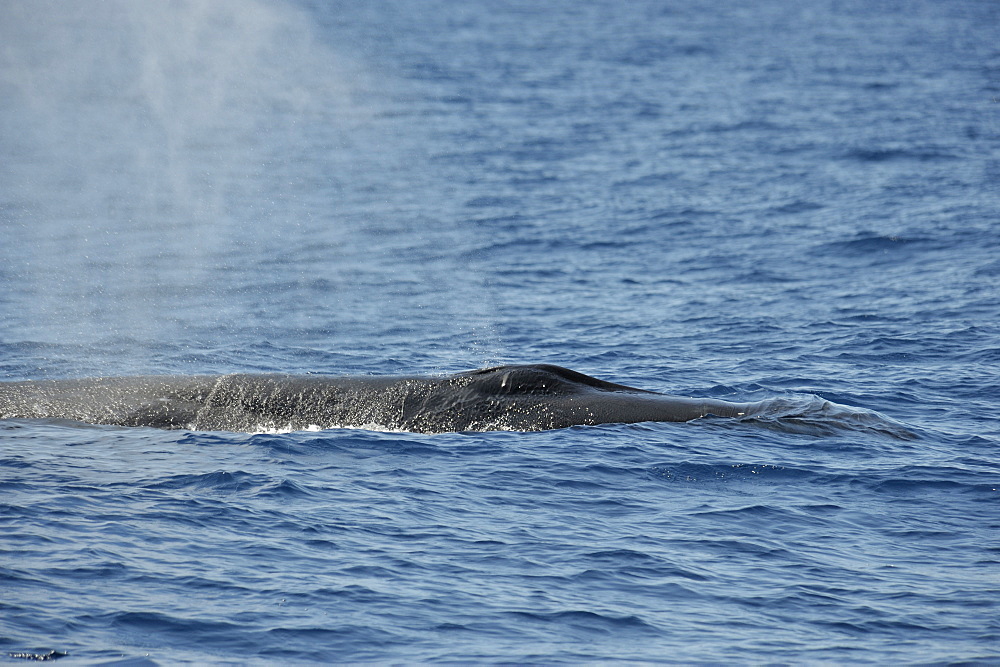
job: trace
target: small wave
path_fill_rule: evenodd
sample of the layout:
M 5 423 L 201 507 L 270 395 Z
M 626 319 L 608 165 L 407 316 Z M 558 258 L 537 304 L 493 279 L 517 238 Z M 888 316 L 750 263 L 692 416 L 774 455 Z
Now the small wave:
M 652 466 L 647 472 L 650 476 L 668 481 L 699 482 L 710 480 L 725 482 L 741 482 L 750 481 L 759 482 L 802 483 L 816 480 L 820 473 L 806 469 L 767 464 L 733 463 L 703 463 L 683 461 L 675 463 L 666 463 Z
M 825 206 L 819 203 L 806 200 L 798 199 L 788 203 L 767 209 L 766 213 L 773 216 L 782 215 L 794 215 L 823 209 Z
M 867 475 L 863 481 L 874 492 L 898 496 L 915 495 L 925 497 L 930 493 L 938 492 L 947 494 L 966 493 L 994 500 L 996 492 L 996 484 L 984 480 L 979 472 L 970 472 L 958 466 L 906 466 L 894 470 Z
M 865 232 L 846 240 L 833 241 L 820 244 L 810 250 L 810 254 L 823 258 L 838 257 L 846 259 L 887 261 L 910 257 L 918 253 L 941 248 L 944 242 L 929 236 L 917 236 L 907 237 L 881 234 L 872 232 Z
M 241 471 L 231 472 L 220 470 L 209 473 L 199 474 L 188 474 L 176 475 L 149 485 L 148 488 L 157 489 L 169 489 L 173 490 L 182 489 L 202 490 L 207 489 L 222 491 L 241 491 L 258 486 L 261 482 L 260 476 Z
M 893 147 L 873 148 L 859 147 L 847 151 L 843 157 L 865 163 L 877 163 L 902 160 L 909 160 L 922 162 L 933 161 L 940 161 L 958 159 L 958 155 L 939 147 L 914 148 L 902 147 Z
M 552 623 L 565 624 L 571 627 L 589 632 L 611 633 L 626 630 L 642 630 L 659 631 L 656 627 L 636 615 L 615 615 L 586 610 L 564 610 L 547 612 L 535 611 L 516 611 L 508 612 L 509 616 L 530 621 L 534 623 Z
M 282 497 L 305 496 L 311 493 L 306 487 L 291 480 L 283 478 L 272 478 L 240 471 L 232 472 L 219 470 L 211 473 L 178 475 L 147 485 L 149 489 L 213 491 L 220 493 L 232 493 L 247 494 L 260 497 Z

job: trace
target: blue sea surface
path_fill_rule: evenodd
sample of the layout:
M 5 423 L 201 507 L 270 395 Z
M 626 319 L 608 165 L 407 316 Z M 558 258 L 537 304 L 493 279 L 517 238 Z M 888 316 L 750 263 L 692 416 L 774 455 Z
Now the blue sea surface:
M 243 0 L 75 3 L 41 1 L 0 5 L 0 380 L 248 372 L 431 376 L 504 363 L 550 363 L 642 389 L 738 401 L 777 400 L 798 407 L 786 416 L 576 427 L 554 431 L 421 434 L 369 430 L 233 433 L 94 426 L 63 420 L 0 420 L 0 663 L 47 657 L 63 664 L 324 663 L 1000 663 L 1000 5 L 990 0 L 819 0 L 754 2 L 318 2 Z

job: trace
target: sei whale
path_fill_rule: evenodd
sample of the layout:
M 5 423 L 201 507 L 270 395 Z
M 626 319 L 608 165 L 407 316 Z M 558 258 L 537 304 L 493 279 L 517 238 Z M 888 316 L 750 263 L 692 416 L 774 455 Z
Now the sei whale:
M 583 425 L 653 421 L 681 422 L 711 415 L 727 417 L 753 416 L 762 404 L 734 403 L 711 399 L 679 397 L 607 382 L 556 365 L 505 365 L 440 377 L 340 377 L 319 375 L 235 374 L 216 376 L 152 376 L 0 382 L 0 418 L 60 418 L 96 424 L 216 431 L 250 432 L 340 427 L 373 428 L 428 433 L 501 430 L 536 431 Z

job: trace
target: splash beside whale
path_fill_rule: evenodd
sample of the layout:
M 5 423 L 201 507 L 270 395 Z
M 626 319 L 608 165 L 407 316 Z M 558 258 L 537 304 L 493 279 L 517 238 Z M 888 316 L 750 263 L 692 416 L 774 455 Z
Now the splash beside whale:
M 0 382 L 0 418 L 60 418 L 96 424 L 216 431 L 250 432 L 339 427 L 374 428 L 425 433 L 498 430 L 537 431 L 584 425 L 654 421 L 682 422 L 706 416 L 741 417 L 754 415 L 763 404 L 732 403 L 719 400 L 673 396 L 607 382 L 554 365 L 516 365 L 470 371 L 443 377 L 339 377 L 318 375 L 236 374 L 217 376 L 152 376 L 6 382 Z

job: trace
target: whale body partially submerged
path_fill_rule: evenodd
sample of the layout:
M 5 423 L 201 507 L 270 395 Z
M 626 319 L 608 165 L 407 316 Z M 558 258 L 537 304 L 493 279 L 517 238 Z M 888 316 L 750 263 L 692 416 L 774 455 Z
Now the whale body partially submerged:
M 739 417 L 754 415 L 761 405 L 674 396 L 607 382 L 554 365 L 513 365 L 465 372 L 443 377 L 340 377 L 319 375 L 235 374 L 216 376 L 151 376 L 0 382 L 0 418 L 60 418 L 96 424 L 216 431 L 250 432 L 340 427 L 373 428 L 427 433 L 500 430 L 533 431 L 584 425 L 654 421 L 684 422 L 706 416 Z

